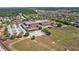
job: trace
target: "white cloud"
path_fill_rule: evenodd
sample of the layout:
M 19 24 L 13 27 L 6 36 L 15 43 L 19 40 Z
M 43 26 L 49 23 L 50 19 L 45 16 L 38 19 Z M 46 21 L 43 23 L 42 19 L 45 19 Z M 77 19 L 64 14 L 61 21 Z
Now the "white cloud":
M 0 7 L 69 7 L 67 6 L 72 7 L 78 7 L 79 5 L 78 0 L 0 0 Z

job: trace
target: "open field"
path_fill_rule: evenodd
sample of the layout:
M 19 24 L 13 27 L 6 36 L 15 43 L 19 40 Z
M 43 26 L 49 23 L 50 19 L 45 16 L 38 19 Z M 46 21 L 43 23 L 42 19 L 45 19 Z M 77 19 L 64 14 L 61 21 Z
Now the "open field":
M 55 51 L 55 50 L 59 51 L 62 50 L 60 51 L 69 50 L 79 50 L 79 28 L 73 27 L 74 26 L 69 26 L 64 28 L 54 27 L 50 29 L 47 29 L 52 33 L 50 34 L 52 35 L 48 36 L 43 35 L 45 36 L 39 36 L 37 37 L 33 40 L 29 39 L 31 38 L 27 38 L 25 37 L 24 39 L 24 37 L 14 41 L 13 39 L 13 42 L 8 45 L 11 49 L 12 47 L 12 50 L 23 51 Z
M 27 51 L 25 50 L 30 51 L 30 50 L 33 51 L 42 51 L 40 50 L 44 51 L 47 51 L 51 49 L 49 48 L 45 45 L 41 43 L 36 42 L 38 41 L 33 40 L 33 41 L 29 39 L 25 39 L 27 40 L 23 40 L 12 45 L 13 49 L 20 51 Z
M 53 40 L 60 44 L 67 50 L 79 50 L 79 28 L 74 27 L 70 26 L 69 26 L 65 28 L 58 28 L 48 29 L 51 31 L 52 35 L 50 37 L 53 39 L 55 39 Z
M 12 45 L 13 48 L 15 48 L 15 50 L 18 50 L 27 51 L 25 50 L 29 51 L 27 50 L 34 51 L 44 51 L 57 50 L 65 50 L 63 48 L 53 41 L 50 37 L 46 36 L 39 36 L 41 37 L 36 37 L 35 40 L 28 39 L 24 40 L 23 40 Z M 60 49 L 60 47 L 61 47 L 61 48 Z

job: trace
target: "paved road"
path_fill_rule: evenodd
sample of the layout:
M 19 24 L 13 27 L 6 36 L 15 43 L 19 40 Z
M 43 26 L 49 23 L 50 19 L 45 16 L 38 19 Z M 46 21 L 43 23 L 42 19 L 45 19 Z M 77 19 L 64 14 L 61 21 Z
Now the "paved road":
M 0 43 L 0 51 L 7 51 L 4 47 L 4 45 L 3 47 Z

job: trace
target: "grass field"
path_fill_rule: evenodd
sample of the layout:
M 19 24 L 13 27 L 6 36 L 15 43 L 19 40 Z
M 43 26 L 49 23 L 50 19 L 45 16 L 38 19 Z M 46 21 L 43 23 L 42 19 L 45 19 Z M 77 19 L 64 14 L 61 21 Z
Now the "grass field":
M 36 43 L 38 42 L 32 41 L 29 39 L 25 39 L 27 40 L 20 41 L 20 42 L 13 45 L 13 49 L 14 48 L 19 51 L 27 51 L 25 50 L 30 51 L 30 50 L 33 51 L 46 51 L 51 50 L 49 48 L 45 47 L 40 44 Z
M 69 26 L 65 28 L 57 28 L 49 29 L 52 34 L 50 37 L 56 41 L 58 43 L 62 45 L 63 45 L 64 48 L 68 50 L 79 50 L 79 28 L 73 27 L 74 26 Z
M 26 51 L 44 51 L 57 50 L 65 50 L 63 48 L 56 43 L 48 36 L 39 36 L 41 37 L 36 37 L 35 40 L 31 40 L 29 39 L 23 40 L 19 42 L 12 45 L 12 47 L 16 49 L 17 50 L 24 51 L 28 50 Z M 60 47 L 61 47 L 61 48 L 60 49 Z
M 27 51 L 25 50 L 29 51 L 27 50 L 35 51 L 33 50 L 37 51 L 41 50 L 40 51 L 55 50 L 58 50 L 56 51 L 61 50 L 79 50 L 79 28 L 73 27 L 74 26 L 69 26 L 65 28 L 61 28 L 55 27 L 57 28 L 48 29 L 51 33 L 51 35 L 49 36 L 44 36 L 36 37 L 35 40 L 28 39 L 24 40 L 21 41 L 12 45 L 12 47 L 16 49 L 16 50 Z

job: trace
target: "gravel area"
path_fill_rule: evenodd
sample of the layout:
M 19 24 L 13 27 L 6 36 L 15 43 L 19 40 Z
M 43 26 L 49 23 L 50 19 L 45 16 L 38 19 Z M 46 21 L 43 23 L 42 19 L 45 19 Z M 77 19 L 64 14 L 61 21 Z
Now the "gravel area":
M 30 31 L 30 36 L 34 36 L 32 35 L 37 36 L 45 35 L 45 33 L 40 30 L 35 31 L 31 32 Z

